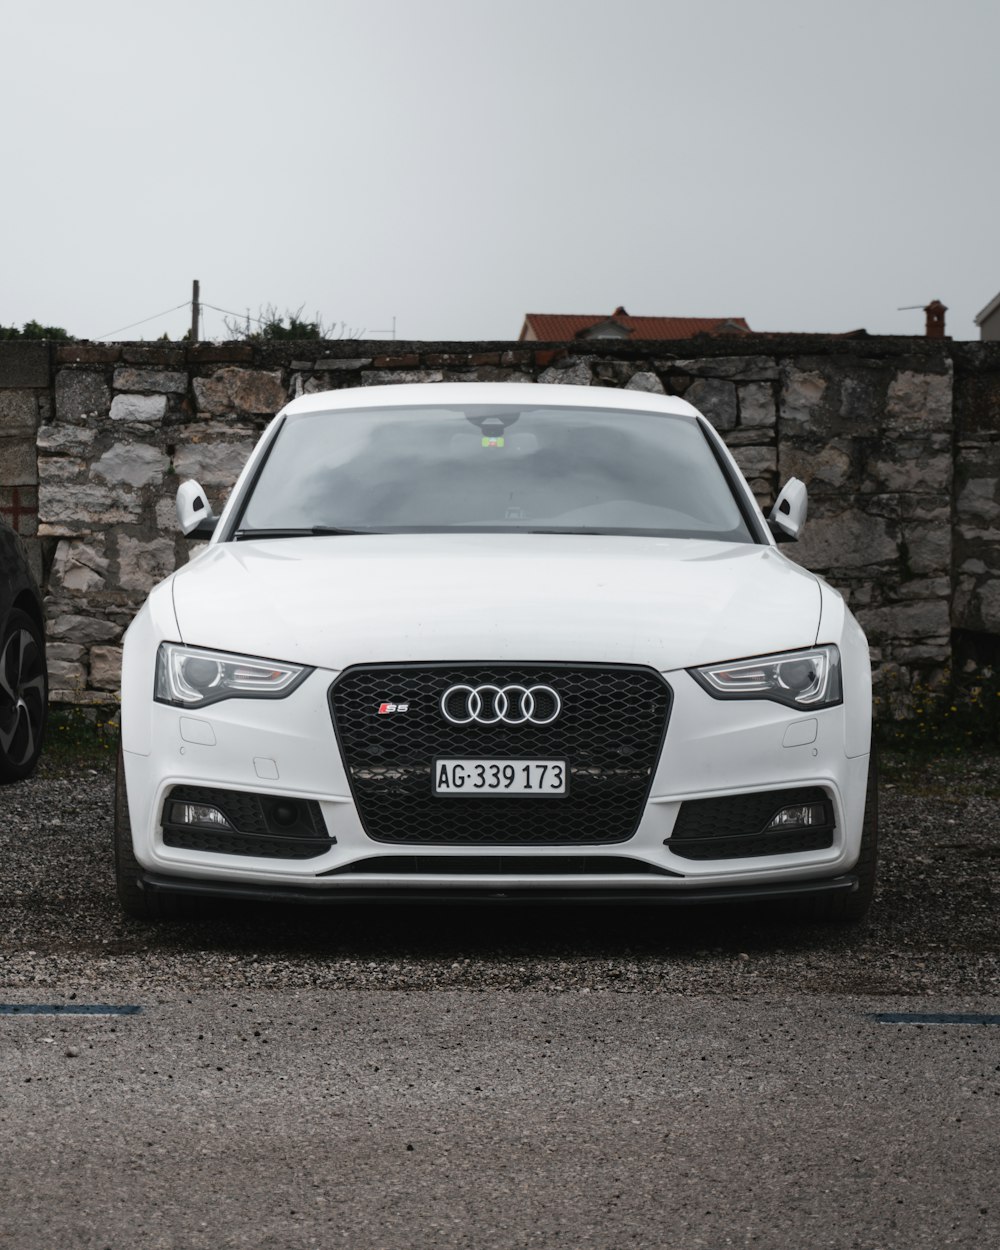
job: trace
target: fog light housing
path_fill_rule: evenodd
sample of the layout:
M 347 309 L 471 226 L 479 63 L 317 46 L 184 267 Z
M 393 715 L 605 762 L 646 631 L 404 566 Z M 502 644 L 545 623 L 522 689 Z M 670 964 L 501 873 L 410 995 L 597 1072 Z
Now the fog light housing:
M 829 823 L 825 803 L 796 804 L 785 807 L 776 813 L 767 826 L 766 831 L 783 831 L 796 829 L 815 828 Z
M 290 801 L 280 801 L 271 807 L 270 815 L 273 823 L 283 828 L 290 828 L 298 823 L 300 819 L 298 805 Z
M 232 830 L 233 826 L 220 809 L 211 805 L 176 801 L 171 804 L 170 819 L 170 824 L 192 826 L 203 828 L 214 828 Z

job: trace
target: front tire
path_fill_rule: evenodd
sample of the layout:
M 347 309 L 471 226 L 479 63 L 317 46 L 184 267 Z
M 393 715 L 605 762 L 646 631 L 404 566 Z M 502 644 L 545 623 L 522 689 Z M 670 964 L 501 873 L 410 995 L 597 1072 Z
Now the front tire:
M 858 881 L 858 888 L 850 893 L 831 893 L 818 895 L 802 900 L 796 910 L 797 917 L 808 921 L 824 923 L 858 923 L 867 917 L 873 899 L 877 873 L 878 845 L 878 769 L 875 749 L 873 744 L 869 761 L 866 799 L 863 819 L 861 845 L 858 861 L 853 871 Z
M 0 643 L 0 784 L 8 784 L 28 777 L 34 770 L 42 748 L 48 709 L 48 688 L 44 641 L 40 628 L 32 618 L 18 608 L 10 612 Z
M 113 851 L 117 894 L 121 908 L 128 917 L 141 920 L 156 920 L 177 917 L 184 913 L 187 900 L 177 896 L 142 888 L 140 881 L 140 867 L 134 853 L 125 779 L 123 748 L 119 745 L 115 781 Z

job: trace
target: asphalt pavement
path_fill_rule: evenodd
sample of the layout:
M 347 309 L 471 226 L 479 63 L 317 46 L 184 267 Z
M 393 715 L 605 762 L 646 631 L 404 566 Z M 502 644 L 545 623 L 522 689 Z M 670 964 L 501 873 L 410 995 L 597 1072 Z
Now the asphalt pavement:
M 1000 801 L 995 756 L 976 755 L 891 769 L 883 795 L 883 872 L 872 921 L 856 930 L 802 926 L 770 910 L 498 909 L 209 907 L 188 921 L 150 927 L 123 919 L 114 905 L 109 866 L 110 776 L 105 770 L 52 770 L 0 793 L 0 1247 L 379 1247 L 980 1247 L 1000 1242 L 996 1149 L 1000 1090 L 1000 944 L 996 920 Z

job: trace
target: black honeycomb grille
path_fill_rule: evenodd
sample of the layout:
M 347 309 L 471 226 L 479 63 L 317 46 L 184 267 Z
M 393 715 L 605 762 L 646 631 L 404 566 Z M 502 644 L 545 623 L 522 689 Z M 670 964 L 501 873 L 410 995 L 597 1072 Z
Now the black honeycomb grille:
M 754 857 L 826 849 L 833 845 L 834 821 L 831 805 L 825 791 L 818 787 L 802 787 L 794 789 L 689 801 L 682 804 L 672 833 L 666 844 L 675 855 L 692 860 L 706 860 Z M 796 830 L 765 831 L 772 818 L 784 807 L 820 803 L 825 807 L 826 820 L 823 825 Z
M 330 689 L 331 711 L 360 817 L 368 837 L 383 843 L 418 845 L 589 845 L 623 842 L 633 835 L 640 821 L 665 732 L 671 701 L 670 689 L 654 670 L 621 666 L 479 665 L 374 666 L 347 670 Z M 432 762 L 438 756 L 460 758 L 511 758 L 566 759 L 569 763 L 569 793 L 563 797 L 436 798 L 432 792 Z M 563 707 L 551 725 L 453 725 L 441 714 L 440 699 L 455 684 L 509 686 L 546 684 L 558 693 Z M 378 714 L 384 703 L 406 704 L 406 713 Z

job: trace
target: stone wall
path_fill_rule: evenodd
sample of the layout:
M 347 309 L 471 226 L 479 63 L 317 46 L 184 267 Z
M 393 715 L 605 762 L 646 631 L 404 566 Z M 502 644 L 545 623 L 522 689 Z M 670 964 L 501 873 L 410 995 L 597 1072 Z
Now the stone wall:
M 956 345 L 954 352 L 956 375 L 954 398 L 954 538 L 953 561 L 954 576 L 953 619 L 957 626 L 1000 637 L 1000 434 L 1000 346 L 969 344 Z
M 843 590 L 870 635 L 883 705 L 901 715 L 913 702 L 913 690 L 947 683 L 957 630 L 1000 638 L 1000 346 L 904 339 L 752 336 L 653 344 L 590 341 L 584 345 L 348 342 L 280 345 L 0 343 L 0 511 L 26 538 L 46 592 L 54 702 L 113 703 L 119 677 L 122 633 L 151 586 L 189 556 L 191 545 L 177 530 L 173 499 L 180 481 L 196 476 L 219 508 L 264 424 L 290 398 L 306 392 L 388 383 L 468 380 L 557 382 L 683 394 L 720 429 L 765 508 L 787 476 L 800 476 L 810 487 L 810 521 L 803 543 L 787 550 Z

